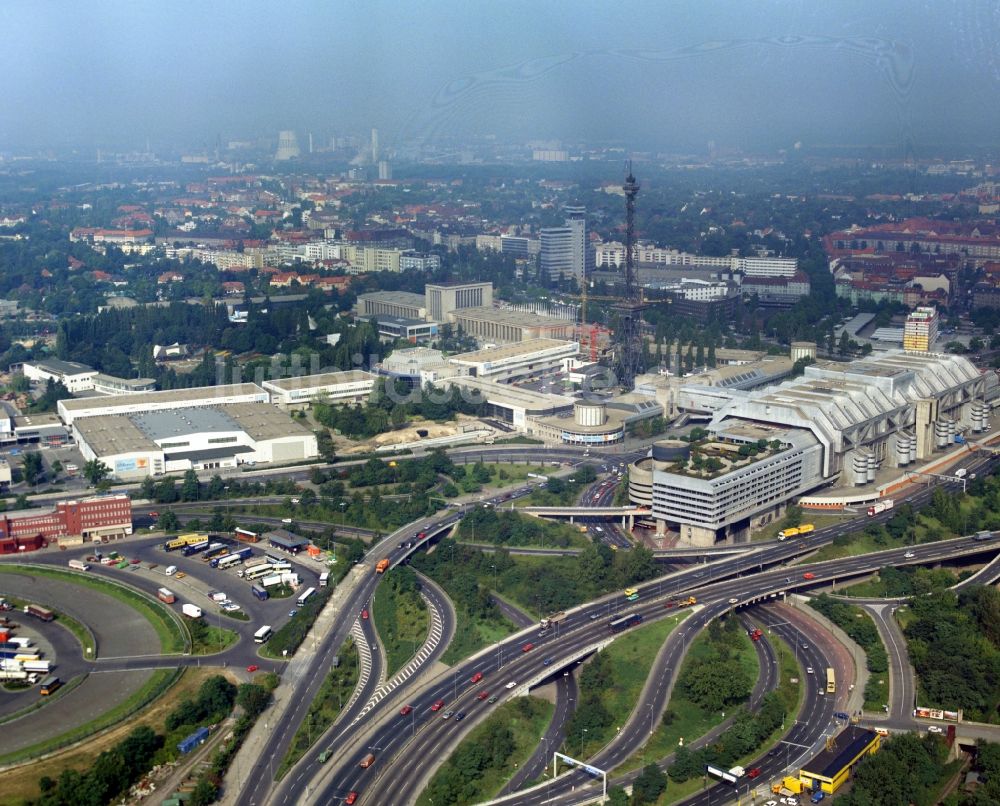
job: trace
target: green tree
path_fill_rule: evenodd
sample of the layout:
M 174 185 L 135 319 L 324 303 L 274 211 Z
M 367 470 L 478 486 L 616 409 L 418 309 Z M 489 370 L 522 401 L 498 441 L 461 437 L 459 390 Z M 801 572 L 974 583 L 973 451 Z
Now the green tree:
M 22 466 L 22 472 L 24 479 L 29 485 L 34 486 L 38 483 L 43 472 L 43 463 L 41 454 L 36 451 L 31 451 L 24 454 Z
M 158 515 L 157 527 L 161 530 L 170 532 L 177 531 L 180 527 L 179 521 L 175 513 L 171 510 L 166 510 Z
M 642 773 L 634 780 L 632 802 L 637 806 L 655 803 L 667 788 L 667 775 L 660 770 L 656 764 L 649 764 L 644 767 Z
M 181 486 L 180 496 L 182 501 L 189 502 L 194 501 L 198 501 L 200 497 L 200 483 L 196 472 L 193 468 L 185 471 Z
M 86 462 L 82 471 L 84 476 L 90 484 L 95 486 L 105 479 L 109 477 L 111 469 L 100 460 L 95 458 Z

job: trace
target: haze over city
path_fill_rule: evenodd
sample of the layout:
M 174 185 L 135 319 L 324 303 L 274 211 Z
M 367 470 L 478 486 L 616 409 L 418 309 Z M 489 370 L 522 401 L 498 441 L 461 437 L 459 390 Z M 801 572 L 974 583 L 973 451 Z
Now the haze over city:
M 1000 123 L 998 88 L 1000 17 L 996 4 L 981 0 L 946 2 L 774 2 L 637 3 L 565 2 L 296 3 L 232 2 L 123 3 L 102 1 L 80 4 L 7 3 L 0 10 L 5 46 L 0 54 L 5 87 L 0 116 L 0 151 L 55 147 L 102 148 L 183 147 L 240 137 L 275 136 L 279 129 L 336 133 L 378 127 L 387 146 L 444 138 L 550 139 L 569 142 L 603 142 L 654 150 L 704 149 L 705 144 L 769 151 L 804 144 L 972 145 L 990 142 Z

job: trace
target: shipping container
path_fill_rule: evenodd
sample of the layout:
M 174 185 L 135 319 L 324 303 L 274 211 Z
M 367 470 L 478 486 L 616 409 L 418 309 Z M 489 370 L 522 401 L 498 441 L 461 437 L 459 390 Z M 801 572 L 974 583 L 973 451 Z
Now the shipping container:
M 178 743 L 177 747 L 182 754 L 186 754 L 196 747 L 204 742 L 209 737 L 209 732 L 207 727 L 202 727 Z

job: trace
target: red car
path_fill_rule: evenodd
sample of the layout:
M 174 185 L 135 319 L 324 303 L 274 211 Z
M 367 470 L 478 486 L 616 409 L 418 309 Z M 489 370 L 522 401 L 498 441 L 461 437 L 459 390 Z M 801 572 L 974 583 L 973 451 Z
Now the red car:
M 419 532 L 416 537 L 419 541 L 419 539 L 423 539 L 427 536 L 425 532 Z
M 479 682 L 483 678 L 483 674 L 481 672 L 477 672 L 470 678 L 470 682 L 474 684 Z
M 753 779 L 759 777 L 761 773 L 761 769 L 756 767 L 748 770 L 747 773 L 748 778 Z
M 811 580 L 815 579 L 815 574 L 811 572 L 807 572 L 803 574 L 803 579 L 807 580 Z
M 366 621 L 369 617 L 369 613 L 367 609 L 363 609 L 361 612 L 361 618 Z
M 522 646 L 522 652 L 527 652 L 531 651 L 534 647 L 533 643 L 527 643 Z
M 435 712 L 440 710 L 444 705 L 444 699 L 439 699 L 432 704 L 430 710 Z
M 259 670 L 259 666 L 255 664 L 254 664 L 247 666 L 247 672 L 251 673 L 255 672 Z
M 153 511 L 149 512 L 149 517 L 153 519 L 157 519 L 159 517 L 159 513 L 156 511 Z
M 489 691 L 484 689 L 485 690 L 480 691 L 476 698 L 479 700 L 483 700 L 487 699 L 489 695 Z
M 135 565 L 140 564 L 141 560 L 138 558 L 133 558 L 130 560 L 130 564 Z
M 403 706 L 403 707 L 400 711 L 400 715 L 404 716 L 408 715 L 413 711 L 413 707 L 408 704 Z
M 359 795 L 357 791 L 350 791 L 346 797 L 344 802 L 349 806 L 356 803 Z

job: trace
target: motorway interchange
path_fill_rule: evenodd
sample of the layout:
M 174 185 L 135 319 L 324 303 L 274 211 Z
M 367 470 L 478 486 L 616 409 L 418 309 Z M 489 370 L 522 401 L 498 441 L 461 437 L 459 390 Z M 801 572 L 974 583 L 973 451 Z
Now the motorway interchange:
M 697 595 L 698 607 L 669 637 L 649 674 L 662 684 L 647 687 L 632 714 L 612 742 L 587 763 L 611 771 L 641 746 L 648 734 L 649 714 L 662 714 L 684 654 L 699 630 L 733 608 L 753 613 L 753 618 L 801 650 L 800 664 L 822 669 L 831 664 L 819 637 L 805 640 L 802 626 L 792 627 L 775 612 L 774 602 L 787 594 L 892 565 L 925 563 L 990 552 L 992 547 L 962 539 L 819 563 L 791 571 L 783 565 L 833 539 L 836 529 L 821 529 L 797 541 L 753 544 L 743 553 L 673 571 L 641 586 L 639 601 L 626 603 L 620 593 L 574 608 L 557 627 L 540 634 L 536 623 L 432 679 L 425 673 L 445 648 L 446 639 L 405 682 L 375 697 L 382 669 L 372 622 L 357 616 L 370 601 L 379 579 L 367 565 L 384 556 L 395 566 L 451 529 L 461 516 L 461 509 L 419 521 L 391 534 L 371 549 L 365 572 L 347 577 L 338 610 L 342 614 L 312 640 L 315 649 L 286 679 L 290 701 L 299 705 L 274 714 L 253 766 L 226 785 L 240 791 L 233 803 L 339 803 L 355 792 L 364 804 L 396 804 L 414 801 L 448 751 L 498 704 L 550 680 L 564 686 L 555 720 L 565 721 L 572 702 L 569 673 L 611 637 L 606 622 L 617 613 L 638 612 L 648 622 L 674 613 L 663 604 L 680 596 Z M 351 633 L 370 647 L 368 673 L 359 683 L 359 693 L 333 726 L 279 784 L 273 784 L 273 763 L 283 757 L 306 709 L 329 670 L 336 651 Z M 777 750 L 753 763 L 768 777 L 777 774 L 832 731 L 835 698 L 806 695 L 805 707 Z M 242 640 L 211 662 L 279 668 L 280 664 L 261 661 L 249 636 L 260 623 L 279 625 L 288 616 L 289 600 L 258 603 L 244 590 L 213 577 L 204 584 L 224 591 L 252 615 L 251 622 L 225 623 L 240 632 Z M 545 784 L 507 797 L 509 803 L 580 803 L 601 791 L 590 774 L 572 770 Z M 454 613 L 442 592 L 428 585 L 445 637 L 454 631 Z M 163 551 L 146 539 L 128 541 L 127 553 L 147 562 L 164 563 Z M 177 657 L 111 660 L 123 669 L 178 665 Z M 164 581 L 154 571 L 130 573 L 127 581 L 152 594 Z M 205 563 L 172 555 L 170 561 L 196 580 L 206 575 Z M 735 793 L 729 784 L 718 784 L 690 802 L 719 802 Z M 587 498 L 596 505 L 606 504 L 614 487 L 598 484 Z M 614 542 L 616 531 L 587 521 L 592 536 Z M 441 719 L 431 706 L 443 700 L 440 710 L 466 714 L 462 723 Z M 39 557 L 40 561 L 61 564 L 80 550 Z M 763 680 L 774 671 L 761 645 Z M 329 747 L 334 750 L 326 764 L 319 764 L 318 754 Z M 908 499 L 917 504 L 931 492 L 921 489 Z M 982 468 L 991 460 L 973 459 L 968 468 Z M 608 782 L 628 783 L 630 777 L 615 778 L 612 771 Z M 807 687 L 815 686 L 814 676 L 803 675 Z M 368 754 L 374 755 L 373 764 L 359 766 Z M 427 536 L 418 542 L 411 539 L 420 531 Z M 579 453 L 564 451 L 579 462 Z M 595 455 L 590 461 L 612 461 Z

